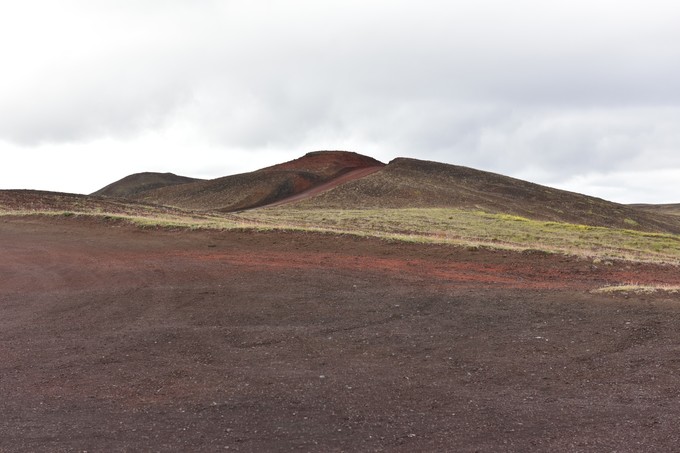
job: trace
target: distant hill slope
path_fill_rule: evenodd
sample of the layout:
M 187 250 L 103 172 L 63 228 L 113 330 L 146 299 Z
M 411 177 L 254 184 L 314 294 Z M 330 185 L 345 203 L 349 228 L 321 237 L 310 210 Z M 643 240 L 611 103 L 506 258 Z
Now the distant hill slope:
M 158 188 L 171 186 L 201 181 L 200 179 L 179 176 L 172 173 L 165 173 L 145 172 L 130 175 L 110 184 L 90 195 L 124 198 L 133 198 L 138 197 L 141 193 Z
M 397 158 L 379 171 L 363 178 L 349 182 L 306 200 L 293 204 L 294 208 L 381 208 L 442 207 L 483 210 L 487 212 L 506 213 L 534 219 L 590 225 L 680 233 L 680 221 L 675 217 L 654 213 L 588 196 L 556 189 L 493 173 L 452 165 L 406 158 Z
M 38 212 L 56 212 L 68 216 L 78 213 L 93 213 L 108 216 L 115 214 L 129 215 L 135 217 L 152 216 L 191 216 L 192 212 L 165 206 L 150 205 L 120 198 L 57 192 L 34 190 L 0 190 L 0 215 L 5 212 L 28 214 Z
M 386 165 L 370 157 L 347 151 L 316 151 L 294 160 L 255 171 L 209 180 L 197 180 L 166 173 L 143 173 L 129 176 L 107 186 L 94 194 L 125 198 L 141 202 L 191 210 L 228 212 L 284 203 L 294 208 L 394 208 L 437 207 L 478 210 L 515 215 L 541 220 L 652 231 L 680 233 L 680 205 L 623 205 L 584 195 L 560 190 L 493 173 L 452 165 L 399 157 Z
M 645 211 L 656 213 L 668 215 L 680 216 L 680 204 L 632 204 L 628 206 L 640 209 L 647 210 Z
M 341 151 L 319 151 L 309 153 L 298 159 L 252 172 L 192 183 L 165 187 L 144 192 L 134 198 L 141 201 L 190 209 L 218 211 L 236 211 L 271 204 L 313 188 L 353 171 L 365 168 L 382 167 L 384 164 L 372 158 L 351 152 Z

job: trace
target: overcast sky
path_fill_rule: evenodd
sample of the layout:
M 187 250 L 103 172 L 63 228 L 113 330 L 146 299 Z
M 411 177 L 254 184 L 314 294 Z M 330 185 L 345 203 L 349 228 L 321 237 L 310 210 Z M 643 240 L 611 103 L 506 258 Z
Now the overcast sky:
M 155 170 L 208 179 L 248 171 L 296 158 L 311 150 L 349 149 L 385 161 L 404 156 L 469 166 L 621 202 L 680 202 L 680 2 L 670 0 L 282 0 L 20 0 L 0 3 L 0 188 L 21 188 L 88 193 L 131 173 Z

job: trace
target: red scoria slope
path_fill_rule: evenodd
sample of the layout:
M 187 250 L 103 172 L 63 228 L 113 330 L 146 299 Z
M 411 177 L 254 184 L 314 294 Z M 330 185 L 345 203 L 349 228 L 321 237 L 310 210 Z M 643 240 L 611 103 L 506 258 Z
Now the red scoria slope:
M 318 186 L 355 171 L 366 168 L 380 168 L 385 165 L 372 158 L 351 152 L 341 151 L 319 151 L 309 153 L 298 159 L 252 172 L 218 178 L 212 180 L 161 188 L 143 193 L 137 200 L 189 209 L 218 211 L 234 211 L 272 204 Z

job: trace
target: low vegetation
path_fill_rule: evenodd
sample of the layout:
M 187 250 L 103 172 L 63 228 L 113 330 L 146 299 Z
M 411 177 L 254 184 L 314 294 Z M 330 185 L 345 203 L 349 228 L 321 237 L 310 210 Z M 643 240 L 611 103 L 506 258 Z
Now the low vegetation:
M 520 216 L 451 209 L 427 208 L 422 209 L 314 210 L 264 209 L 245 212 L 237 215 L 247 223 L 252 223 L 260 227 L 301 229 L 327 231 L 345 234 L 356 234 L 398 240 L 454 244 L 467 246 L 514 250 L 538 250 L 546 252 L 592 257 L 605 263 L 607 259 L 673 263 L 680 264 L 680 235 L 642 232 L 630 230 L 531 220 Z
M 468 247 L 480 247 L 518 251 L 531 250 L 588 257 L 605 266 L 609 260 L 619 259 L 631 261 L 680 264 L 680 235 L 534 220 L 515 215 L 486 213 L 481 211 L 441 208 L 377 209 L 294 209 L 290 207 L 267 208 L 233 213 L 199 213 L 141 204 L 125 204 L 120 201 L 99 206 L 91 199 L 74 198 L 70 200 L 59 199 L 59 203 L 34 203 L 33 208 L 24 204 L 21 208 L 0 204 L 0 215 L 52 215 L 66 217 L 86 216 L 111 221 L 128 221 L 143 227 L 224 229 L 291 230 L 332 234 L 347 234 L 401 241 L 449 244 Z
M 0 205 L 0 218 L 4 216 L 46 216 L 70 218 L 74 217 L 96 219 L 112 222 L 128 222 L 141 227 L 204 229 L 221 229 L 252 228 L 256 226 L 251 223 L 231 216 L 220 216 L 195 214 L 171 214 L 149 210 L 140 210 L 118 211 L 114 212 L 94 210 L 95 211 L 85 210 L 64 211 L 52 210 L 11 210 L 3 209 Z
M 606 294 L 613 293 L 624 293 L 645 294 L 660 293 L 658 292 L 677 294 L 680 290 L 680 286 L 676 285 L 643 285 L 635 283 L 629 283 L 627 284 L 607 286 L 594 290 L 593 293 L 602 293 Z

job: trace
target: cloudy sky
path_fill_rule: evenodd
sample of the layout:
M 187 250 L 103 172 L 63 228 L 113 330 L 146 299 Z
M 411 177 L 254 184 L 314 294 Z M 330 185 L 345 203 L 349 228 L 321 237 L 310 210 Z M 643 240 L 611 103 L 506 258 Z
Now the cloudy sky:
M 664 0 L 42 0 L 2 1 L 0 13 L 0 188 L 22 188 L 89 193 L 128 174 L 144 171 L 168 171 L 188 176 L 210 178 L 248 171 L 298 157 L 311 150 L 348 149 L 386 161 L 403 156 L 469 166 L 621 202 L 680 202 L 680 2 Z

